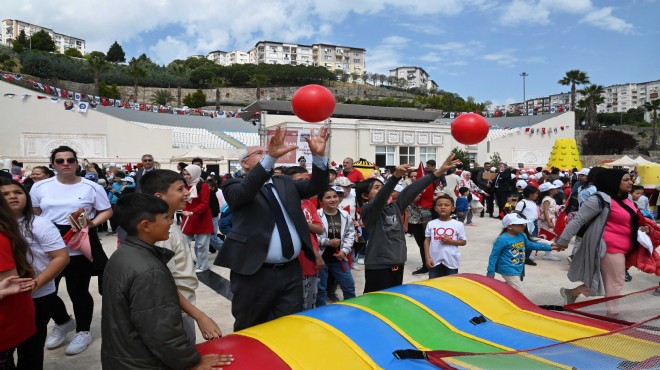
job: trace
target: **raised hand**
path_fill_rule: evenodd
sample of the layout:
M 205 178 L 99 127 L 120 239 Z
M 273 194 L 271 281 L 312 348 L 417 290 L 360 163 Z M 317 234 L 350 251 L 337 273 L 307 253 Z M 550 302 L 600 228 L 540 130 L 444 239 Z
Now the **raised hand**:
M 321 126 L 316 136 L 313 129 L 310 130 L 310 137 L 304 137 L 308 144 L 312 155 L 317 156 L 325 156 L 326 144 L 330 136 L 329 129 L 325 126 Z
M 461 160 L 455 159 L 454 158 L 454 152 L 447 157 L 447 158 L 441 166 L 435 171 L 435 175 L 439 177 L 440 176 L 445 173 L 450 169 L 455 167 L 460 161 Z
M 273 135 L 270 139 L 267 146 L 268 155 L 274 158 L 279 158 L 288 153 L 294 150 L 298 149 L 298 146 L 286 146 L 284 139 L 286 135 L 286 130 L 281 128 L 280 126 L 276 126 L 275 131 Z
M 409 164 L 402 164 L 398 166 L 397 166 L 394 171 L 394 176 L 397 177 L 401 178 L 406 174 L 412 171 L 413 167 Z

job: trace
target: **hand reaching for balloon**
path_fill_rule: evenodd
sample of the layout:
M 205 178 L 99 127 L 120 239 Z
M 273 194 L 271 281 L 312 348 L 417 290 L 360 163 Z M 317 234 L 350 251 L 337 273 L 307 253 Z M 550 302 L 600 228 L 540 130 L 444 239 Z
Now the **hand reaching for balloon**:
M 284 139 L 286 135 L 286 130 L 281 128 L 280 126 L 276 126 L 275 131 L 268 143 L 267 149 L 268 151 L 268 155 L 274 158 L 279 158 L 292 151 L 298 149 L 298 146 L 286 146 Z
M 321 126 L 319 130 L 317 135 L 314 134 L 314 129 L 310 130 L 310 134 L 308 138 L 307 136 L 304 137 L 308 144 L 311 152 L 313 156 L 325 156 L 326 144 L 330 136 L 329 129 L 325 126 Z
M 439 177 L 444 174 L 450 169 L 456 167 L 456 165 L 461 161 L 457 159 L 454 159 L 454 155 L 453 153 L 448 156 L 444 162 L 434 173 L 437 177 Z

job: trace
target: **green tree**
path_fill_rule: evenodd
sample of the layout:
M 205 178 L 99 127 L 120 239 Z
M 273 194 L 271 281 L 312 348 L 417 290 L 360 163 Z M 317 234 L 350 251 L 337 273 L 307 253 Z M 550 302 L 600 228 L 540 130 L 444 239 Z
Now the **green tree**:
M 159 89 L 154 92 L 151 97 L 151 102 L 157 104 L 165 106 L 169 105 L 169 104 L 173 99 L 173 97 L 170 91 L 166 89 Z
M 583 137 L 582 144 L 582 152 L 586 155 L 622 154 L 624 150 L 632 149 L 636 147 L 638 142 L 632 135 L 616 130 L 600 130 L 598 131 L 590 131 Z
M 200 88 L 193 93 L 189 93 L 183 99 L 183 104 L 191 108 L 198 108 L 202 107 L 206 105 L 206 95 Z
M 64 55 L 69 57 L 82 58 L 83 58 L 83 56 L 81 52 L 78 49 L 74 48 L 70 48 L 66 50 L 65 49 Z
M 467 164 L 469 163 L 469 155 L 467 151 L 462 150 L 457 147 L 456 147 L 451 150 L 451 153 L 455 154 L 454 155 L 454 159 L 459 159 L 462 163 Z
M 653 121 L 653 131 L 651 144 L 650 149 L 655 150 L 658 144 L 657 141 L 657 112 L 660 108 L 660 99 L 656 99 L 649 102 L 645 102 L 643 106 L 646 111 L 652 112 L 653 116 L 652 115 Z
M 587 122 L 589 126 L 592 130 L 596 130 L 600 127 L 597 118 L 597 105 L 604 102 L 604 98 L 602 94 L 604 93 L 604 87 L 601 85 L 592 84 L 578 91 L 585 97 L 579 102 L 580 108 L 584 109 Z
M 221 87 L 225 87 L 227 84 L 227 80 L 223 77 L 214 77 L 211 81 L 210 86 L 211 84 L 211 87 L 216 89 L 215 94 L 215 108 L 216 110 L 220 110 L 220 89 Z
M 32 35 L 30 39 L 31 48 L 34 50 L 38 50 L 48 52 L 54 52 L 56 49 L 55 44 L 53 40 L 49 34 L 43 30 L 40 30 Z
M 497 168 L 502 161 L 500 154 L 498 152 L 494 152 L 492 156 L 490 158 L 490 163 L 491 163 L 493 167 Z
M 107 53 L 107 55 L 106 60 L 111 63 L 122 63 L 126 61 L 125 54 L 122 47 L 119 45 L 117 41 L 115 41 L 110 47 Z
M 98 95 L 104 97 L 112 99 L 120 99 L 121 95 L 119 90 L 116 84 L 109 85 L 104 81 L 100 81 L 99 84 L 98 90 Z
M 171 72 L 175 77 L 175 81 L 177 89 L 177 106 L 181 106 L 181 91 L 182 83 L 186 80 L 188 76 L 189 70 L 185 63 L 180 60 L 172 61 L 168 67 Z
M 585 72 L 578 70 L 569 70 L 566 74 L 558 83 L 565 86 L 571 86 L 571 110 L 575 112 L 576 102 L 576 85 L 582 85 L 590 83 L 589 78 Z M 577 122 L 577 116 L 576 118 L 576 124 Z
M 139 82 L 147 76 L 148 73 L 142 61 L 132 60 L 127 69 L 126 68 L 126 72 L 131 78 L 133 83 L 134 89 L 134 101 L 137 102 L 138 94 L 138 88 Z
M 95 90 L 98 95 L 102 95 L 99 82 L 100 74 L 108 70 L 109 66 L 105 59 L 105 55 L 101 52 L 97 51 L 93 51 L 85 56 L 88 64 L 88 68 L 92 71 L 95 88 Z
M 256 74 L 252 76 L 250 80 L 250 84 L 256 87 L 256 100 L 260 100 L 261 98 L 261 87 L 269 83 L 269 79 L 266 75 L 262 74 Z
M 0 53 L 0 66 L 3 70 L 8 71 L 13 73 L 14 69 L 17 65 L 16 61 L 8 54 L 4 53 Z
M 14 52 L 20 53 L 29 48 L 29 40 L 24 30 L 20 30 L 18 37 L 12 42 L 12 48 Z

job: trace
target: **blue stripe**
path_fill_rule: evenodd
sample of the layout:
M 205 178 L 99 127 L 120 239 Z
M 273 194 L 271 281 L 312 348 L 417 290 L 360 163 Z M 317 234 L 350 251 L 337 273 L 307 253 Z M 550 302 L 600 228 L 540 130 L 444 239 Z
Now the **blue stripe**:
M 393 362 L 399 361 L 393 355 L 393 350 L 404 349 L 416 349 L 413 345 L 383 321 L 363 310 L 348 306 L 340 305 L 328 305 L 313 310 L 301 312 L 298 315 L 311 317 L 322 321 L 332 326 L 346 335 L 371 357 L 380 367 L 386 368 Z M 351 364 L 343 364 L 349 368 Z

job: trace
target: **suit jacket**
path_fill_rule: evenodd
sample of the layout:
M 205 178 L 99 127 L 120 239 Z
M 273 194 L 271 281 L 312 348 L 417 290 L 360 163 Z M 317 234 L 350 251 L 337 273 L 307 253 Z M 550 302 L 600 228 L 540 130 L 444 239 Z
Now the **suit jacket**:
M 221 186 L 224 197 L 232 213 L 232 230 L 226 237 L 223 246 L 213 264 L 229 268 L 236 273 L 244 275 L 251 275 L 257 272 L 264 262 L 266 257 L 275 222 L 267 197 L 264 185 L 272 175 L 258 163 L 244 178 L 226 180 Z M 311 180 L 294 181 L 288 176 L 280 176 L 272 177 L 272 181 L 280 199 L 291 219 L 302 242 L 302 251 L 309 260 L 315 260 L 313 247 L 307 222 L 301 207 L 301 199 L 311 197 L 319 193 L 328 186 L 328 172 L 313 165 Z
M 136 173 L 135 177 L 135 181 L 136 185 L 135 192 L 139 193 L 141 190 L 140 181 L 145 172 L 145 170 L 144 168 L 140 168 Z

